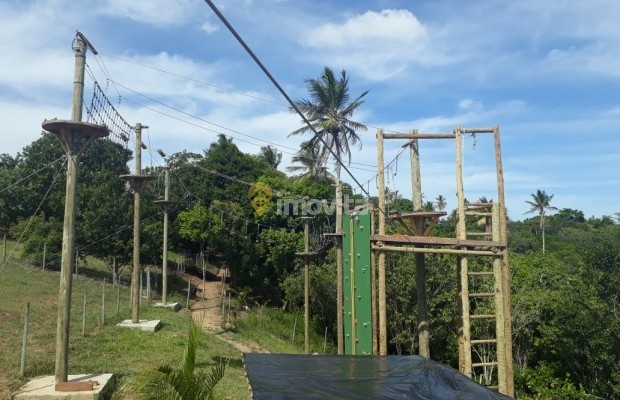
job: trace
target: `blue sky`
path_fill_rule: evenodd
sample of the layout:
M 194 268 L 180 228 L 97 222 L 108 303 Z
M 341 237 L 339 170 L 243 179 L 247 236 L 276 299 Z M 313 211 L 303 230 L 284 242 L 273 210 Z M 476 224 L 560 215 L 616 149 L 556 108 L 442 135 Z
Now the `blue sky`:
M 620 211 L 620 95 L 620 2 L 609 0 L 542 2 L 538 0 L 502 1 L 414 1 L 230 0 L 215 3 L 294 99 L 305 97 L 304 78 L 318 78 L 324 66 L 348 71 L 352 95 L 371 90 L 356 118 L 370 127 L 362 136 L 362 150 L 353 149 L 351 171 L 375 193 L 376 128 L 392 131 L 449 132 L 457 125 L 467 128 L 501 125 L 507 206 L 511 219 L 523 219 L 528 208 L 524 201 L 539 188 L 555 195 L 552 204 L 560 208 L 580 209 L 588 216 L 612 215 Z M 0 1 L 0 105 L 2 152 L 15 154 L 40 135 L 43 118 L 70 118 L 73 60 L 71 42 L 77 29 L 84 33 L 99 52 L 99 57 L 87 54 L 89 69 L 128 122 L 148 124 L 147 138 L 153 148 L 161 148 L 168 154 L 185 149 L 200 152 L 221 133 L 229 134 L 243 151 L 256 154 L 265 143 L 242 134 L 279 144 L 284 152 L 282 170 L 303 138 L 287 138 L 288 133 L 300 126 L 300 119 L 289 113 L 281 97 L 202 0 L 86 0 L 77 2 L 68 0 Z M 450 209 L 455 207 L 454 145 L 452 141 L 426 141 L 421 144 L 422 184 L 426 201 L 442 193 Z M 467 199 L 496 198 L 491 136 L 480 135 L 465 142 L 465 192 Z M 409 158 L 404 152 L 390 168 L 389 186 L 410 197 Z M 396 157 L 404 141 L 386 142 L 386 162 Z M 143 164 L 162 164 L 161 157 L 145 154 Z M 85 102 L 92 96 L 92 79 L 86 78 Z M 168 109 L 163 104 L 183 110 L 184 114 Z M 114 82 L 107 82 L 103 64 Z

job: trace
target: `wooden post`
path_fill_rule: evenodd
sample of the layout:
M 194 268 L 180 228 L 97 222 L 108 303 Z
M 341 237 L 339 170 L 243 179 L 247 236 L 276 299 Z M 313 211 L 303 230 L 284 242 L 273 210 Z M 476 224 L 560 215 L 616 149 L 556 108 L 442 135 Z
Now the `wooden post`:
M 46 247 L 47 243 L 45 241 L 43 249 L 42 270 L 45 270 L 46 258 Z
M 304 336 L 305 350 L 306 354 L 310 354 L 310 339 L 309 306 L 309 287 L 310 283 L 309 270 L 309 260 L 307 254 L 304 257 Z M 309 221 L 310 217 L 302 217 L 304 225 L 304 250 L 306 254 L 309 252 Z
M 120 315 L 120 289 L 121 285 L 120 283 L 120 279 L 117 279 L 117 284 L 116 303 L 116 312 L 117 316 Z
M 203 258 L 202 263 L 202 278 L 203 276 L 202 283 L 202 297 L 203 301 L 205 300 L 206 284 L 206 268 L 205 263 Z
M 379 310 L 378 314 L 379 330 L 379 351 L 380 355 L 387 355 L 387 324 L 386 301 L 386 285 L 385 262 L 385 252 L 380 252 L 378 256 L 378 302 Z M 378 129 L 377 134 L 377 154 L 378 176 L 378 203 L 378 217 L 379 221 L 378 228 L 378 232 L 381 236 L 385 234 L 385 180 L 384 172 L 383 135 L 383 129 Z
M 3 263 L 7 262 L 6 261 L 6 251 L 7 237 L 6 232 L 3 237 Z
M 340 172 L 339 169 L 336 173 L 336 253 L 337 275 L 337 349 L 338 355 L 344 355 L 344 347 L 343 302 L 343 263 L 342 240 L 342 219 L 343 209 L 342 188 L 342 184 L 340 181 Z
M 167 304 L 168 266 L 168 208 L 167 204 L 164 208 L 164 220 L 163 245 L 162 268 L 162 302 L 165 306 Z M 169 169 L 168 165 L 166 165 L 165 170 L 164 200 L 169 202 L 169 185 L 170 187 Z
M 496 334 L 498 382 L 498 391 L 505 394 L 507 390 L 507 377 L 506 372 L 507 368 L 505 331 L 505 322 L 502 275 L 502 258 L 501 254 L 493 258 L 493 266 L 495 302 L 496 326 Z M 501 233 L 499 221 L 500 215 L 500 208 L 498 202 L 492 205 L 492 241 L 500 241 Z
M 459 287 L 458 301 L 460 313 L 459 320 L 459 370 L 468 377 L 472 376 L 471 342 L 470 333 L 470 317 L 468 278 L 468 260 L 466 255 L 457 257 L 457 279 Z M 456 151 L 456 169 L 458 210 L 457 214 L 458 218 L 457 225 L 457 238 L 466 240 L 466 228 L 464 198 L 463 183 L 463 176 L 462 135 L 460 127 L 455 127 Z
M 134 219 L 133 242 L 133 266 L 131 286 L 132 297 L 131 318 L 133 323 L 139 323 L 139 313 L 141 298 L 141 292 L 138 288 L 139 282 L 141 290 L 140 246 L 140 190 L 134 190 Z M 142 146 L 141 133 L 142 127 L 141 123 L 136 123 L 134 128 L 135 134 L 135 149 L 134 153 L 135 165 L 135 175 L 141 175 L 141 144 Z M 140 184 L 136 182 L 137 186 Z
M 295 316 L 293 330 L 292 336 L 292 340 L 291 342 L 294 346 L 296 332 L 297 316 Z
M 415 253 L 416 275 L 416 284 L 418 315 L 418 325 L 419 355 L 430 359 L 429 326 L 428 307 L 426 293 L 426 280 L 425 257 L 424 253 Z M 420 167 L 419 146 L 418 139 L 412 139 L 410 142 L 410 151 L 412 184 L 412 193 L 413 211 L 422 211 L 422 206 L 421 169 Z M 424 232 L 424 225 L 414 227 L 419 232 Z M 418 134 L 415 129 L 411 134 Z
M 150 302 L 151 300 L 151 283 L 150 268 L 147 268 L 146 271 L 147 280 L 146 289 L 146 294 L 147 302 Z
M 142 300 L 143 294 L 143 275 L 142 271 L 140 271 L 139 282 L 139 287 L 138 302 L 138 306 L 140 309 Z
M 187 296 L 187 309 L 190 309 L 190 299 L 191 283 L 192 282 L 188 281 Z
M 30 315 L 30 302 L 28 302 L 26 306 L 25 314 L 24 319 L 24 325 L 22 343 L 20 369 L 20 376 L 24 377 L 25 369 L 26 353 L 27 345 L 28 331 Z
M 104 277 L 102 285 L 102 306 L 101 310 L 102 314 L 101 316 L 102 326 L 106 325 L 105 324 L 105 292 L 106 280 Z
M 377 296 L 376 292 L 377 288 L 376 267 L 376 262 L 375 253 L 371 251 L 370 256 L 371 289 L 371 314 L 372 336 L 372 354 L 375 355 L 379 354 L 378 347 L 378 330 L 377 321 L 378 317 L 377 302 Z M 372 236 L 375 232 L 375 208 L 372 202 L 367 205 L 368 212 L 370 213 L 370 233 Z
M 87 297 L 87 290 L 85 285 L 84 290 L 83 304 L 82 323 L 82 337 L 86 336 L 85 335 L 86 319 Z
M 324 338 L 324 351 L 323 353 L 325 356 L 326 352 L 326 348 L 327 336 L 328 328 L 326 325 L 325 329 Z
M 514 397 L 515 393 L 514 388 L 514 372 L 512 358 L 512 338 L 510 272 L 509 273 L 508 252 L 507 248 L 502 251 L 502 285 L 503 301 L 504 323 L 505 350 L 506 364 L 506 395 Z M 500 241 L 507 242 L 507 218 L 505 204 L 504 182 L 501 149 L 499 126 L 496 125 L 493 130 L 495 152 L 498 193 Z
M 79 256 L 79 252 L 77 249 L 75 252 L 75 276 L 77 280 L 78 274 L 78 270 Z

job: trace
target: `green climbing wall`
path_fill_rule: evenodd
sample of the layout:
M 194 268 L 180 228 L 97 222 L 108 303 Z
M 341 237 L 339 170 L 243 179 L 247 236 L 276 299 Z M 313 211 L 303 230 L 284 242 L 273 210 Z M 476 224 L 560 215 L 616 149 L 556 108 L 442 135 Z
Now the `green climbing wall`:
M 343 231 L 345 235 L 343 239 L 343 278 L 344 314 L 345 354 L 350 355 L 372 355 L 371 290 L 370 253 L 370 215 L 366 210 L 351 214 L 344 214 L 343 219 Z

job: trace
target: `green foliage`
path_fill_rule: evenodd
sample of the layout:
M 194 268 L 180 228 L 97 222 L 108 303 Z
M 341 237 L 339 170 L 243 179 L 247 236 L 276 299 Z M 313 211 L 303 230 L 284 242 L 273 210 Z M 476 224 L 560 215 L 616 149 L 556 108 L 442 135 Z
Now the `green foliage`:
M 210 371 L 196 370 L 196 352 L 199 346 L 200 328 L 192 323 L 189 330 L 187 345 L 181 368 L 173 368 L 168 365 L 164 365 L 154 369 L 148 368 L 140 371 L 130 384 L 131 388 L 136 392 L 140 399 L 149 400 L 205 400 L 214 398 L 214 389 L 217 384 L 224 376 L 226 364 L 222 361 Z

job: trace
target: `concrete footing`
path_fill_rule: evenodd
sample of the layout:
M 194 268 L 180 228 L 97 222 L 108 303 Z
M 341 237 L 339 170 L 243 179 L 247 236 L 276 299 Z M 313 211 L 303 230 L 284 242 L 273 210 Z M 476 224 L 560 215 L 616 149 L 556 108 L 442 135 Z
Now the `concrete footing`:
M 177 302 L 171 303 L 169 302 L 165 304 L 159 302 L 155 304 L 155 307 L 165 308 L 169 308 L 176 312 L 180 310 L 182 308 L 181 304 Z
M 161 320 L 141 320 L 137 323 L 133 323 L 132 320 L 126 320 L 116 325 L 124 328 L 137 329 L 145 331 L 154 332 L 161 327 Z
M 80 391 L 65 391 L 61 392 L 55 390 L 55 376 L 46 376 L 33 379 L 19 389 L 18 393 L 12 396 L 12 400 L 96 400 L 109 398 L 114 388 L 114 381 L 113 374 L 109 373 L 107 374 L 99 374 L 69 375 L 68 382 L 77 382 L 96 381 L 97 385 L 92 390 Z

